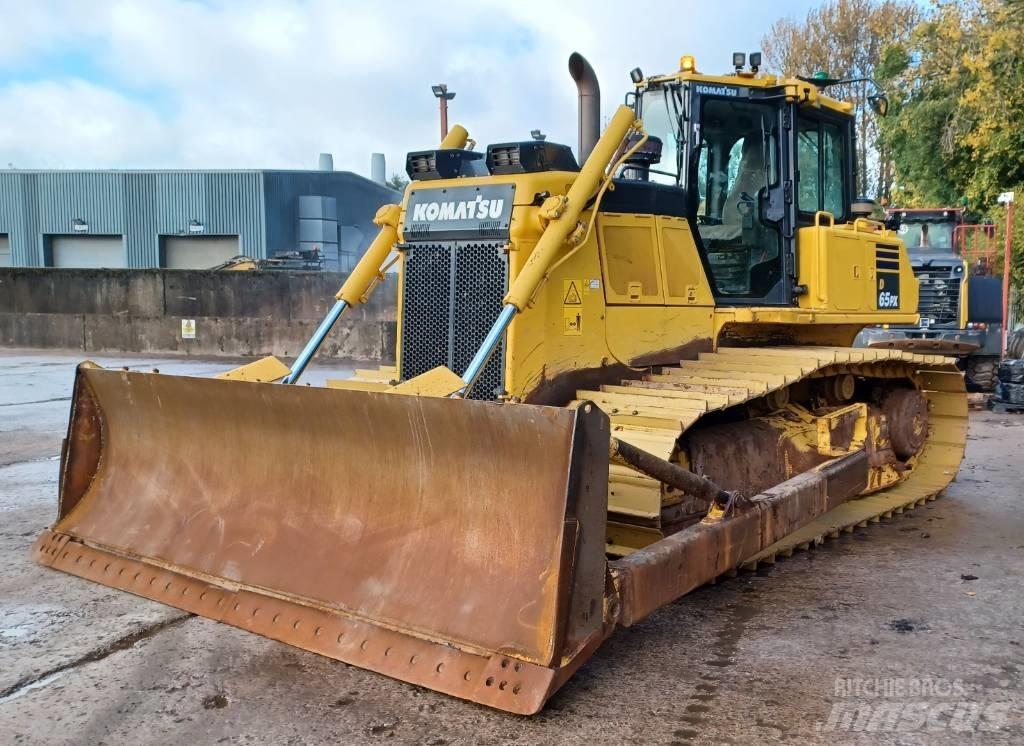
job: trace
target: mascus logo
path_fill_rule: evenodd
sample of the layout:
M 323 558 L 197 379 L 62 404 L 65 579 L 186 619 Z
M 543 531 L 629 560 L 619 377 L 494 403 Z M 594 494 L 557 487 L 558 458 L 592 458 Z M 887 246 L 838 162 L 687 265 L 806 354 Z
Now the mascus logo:
M 419 203 L 414 205 L 411 222 L 431 222 L 438 221 L 499 219 L 503 215 L 505 199 L 487 199 L 479 194 L 474 200 Z

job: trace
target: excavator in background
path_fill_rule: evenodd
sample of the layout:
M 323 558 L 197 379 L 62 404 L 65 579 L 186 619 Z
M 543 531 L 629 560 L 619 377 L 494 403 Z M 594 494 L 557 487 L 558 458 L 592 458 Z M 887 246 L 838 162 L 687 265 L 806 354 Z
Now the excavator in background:
M 963 376 L 946 356 L 885 349 L 852 349 L 853 338 L 867 325 L 917 326 L 918 283 L 900 237 L 879 223 L 851 217 L 855 161 L 852 105 L 827 96 L 830 79 L 779 78 L 759 71 L 760 55 L 736 55 L 723 75 L 701 73 L 690 55 L 666 75 L 631 74 L 633 89 L 599 136 L 599 87 L 591 66 L 576 53 L 568 61 L 580 97 L 579 162 L 569 147 L 546 141 L 501 142 L 473 151 L 465 128 L 455 126 L 438 148 L 409 153 L 405 197 L 377 213 L 378 234 L 309 343 L 290 366 L 270 357 L 207 379 L 79 366 L 61 465 L 57 521 L 34 543 L 33 558 L 49 566 L 421 686 L 518 714 L 534 714 L 617 628 L 635 626 L 659 608 L 724 574 L 783 556 L 932 500 L 955 477 L 963 455 L 968 420 Z M 345 312 L 359 307 L 393 264 L 400 268 L 397 363 L 318 387 L 296 385 L 319 346 Z M 266 458 L 267 443 L 286 444 L 293 459 Z
M 320 271 L 324 269 L 325 262 L 323 253 L 315 248 L 310 250 L 281 251 L 276 253 L 272 258 L 264 259 L 253 258 L 245 255 L 237 255 L 209 269 L 215 271 L 244 271 L 267 270 Z
M 1001 268 L 994 263 L 997 251 L 994 226 L 990 224 L 967 224 L 961 208 L 888 208 L 885 219 L 893 225 L 909 253 L 911 264 L 920 287 L 919 322 L 912 326 L 876 325 L 864 329 L 855 340 L 855 346 L 862 347 L 934 352 L 957 357 L 966 374 L 968 385 L 977 390 L 989 392 L 993 389 L 1001 353 L 1002 323 L 1002 297 Z

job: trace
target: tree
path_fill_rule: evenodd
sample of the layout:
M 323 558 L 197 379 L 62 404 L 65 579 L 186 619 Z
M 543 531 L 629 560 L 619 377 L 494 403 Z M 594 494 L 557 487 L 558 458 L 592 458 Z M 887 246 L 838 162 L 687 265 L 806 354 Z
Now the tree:
M 409 183 L 408 179 L 407 179 L 400 174 L 396 172 L 390 178 L 385 181 L 385 185 L 399 192 L 403 192 Z
M 894 165 L 898 181 L 896 199 L 902 205 L 953 205 L 961 201 L 974 168 L 971 155 L 960 140 L 970 128 L 969 118 L 960 101 L 974 84 L 974 76 L 965 61 L 979 54 L 981 42 L 978 26 L 978 6 L 974 3 L 942 2 L 936 4 L 905 41 L 888 48 L 879 66 L 877 73 L 888 89 L 892 115 L 883 122 L 881 137 Z
M 789 76 L 809 75 L 817 71 L 826 71 L 831 77 L 854 78 L 874 78 L 878 62 L 888 48 L 906 41 L 920 16 L 919 5 L 907 0 L 830 0 L 810 11 L 802 23 L 783 18 L 775 23 L 761 41 L 768 67 Z M 888 197 L 894 177 L 890 154 L 884 141 L 880 140 L 878 119 L 866 99 L 875 92 L 869 82 L 830 87 L 829 95 L 853 101 L 855 108 L 855 127 L 858 141 L 857 162 L 857 189 L 859 194 Z

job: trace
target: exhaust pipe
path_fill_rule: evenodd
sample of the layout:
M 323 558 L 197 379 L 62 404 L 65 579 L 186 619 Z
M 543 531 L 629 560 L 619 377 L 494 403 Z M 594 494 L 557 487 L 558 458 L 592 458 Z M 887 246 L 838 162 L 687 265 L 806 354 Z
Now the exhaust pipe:
M 591 65 L 581 54 L 575 52 L 570 55 L 568 62 L 569 72 L 576 84 L 578 92 L 578 127 L 579 131 L 578 152 L 578 160 L 581 165 L 586 161 L 597 142 L 600 134 L 600 91 L 597 77 Z

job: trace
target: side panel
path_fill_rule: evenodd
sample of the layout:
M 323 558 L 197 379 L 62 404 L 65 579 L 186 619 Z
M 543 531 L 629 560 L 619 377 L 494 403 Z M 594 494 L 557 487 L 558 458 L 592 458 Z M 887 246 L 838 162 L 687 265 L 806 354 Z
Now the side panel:
M 655 215 L 600 213 L 597 222 L 597 230 L 603 274 L 605 297 L 608 304 L 664 305 L 662 266 L 659 249 L 659 238 Z
M 586 243 L 555 267 L 530 307 L 512 322 L 507 345 L 507 387 L 510 393 L 536 403 L 564 404 L 574 399 L 576 390 L 617 382 L 650 365 L 675 362 L 711 348 L 713 300 L 689 230 L 684 220 L 650 215 L 601 213 L 599 226 L 603 229 L 604 254 L 599 250 L 597 226 Z M 510 254 L 510 274 L 513 279 L 528 257 L 533 244 L 529 238 L 517 241 Z M 535 207 L 518 207 L 512 224 L 529 226 L 534 220 Z M 641 292 L 631 303 L 628 283 L 639 283 Z M 602 262 L 610 250 L 614 264 L 610 271 Z M 679 295 L 664 299 L 666 288 Z M 619 285 L 608 288 L 609 277 Z M 584 213 L 584 224 L 591 216 Z
M 668 305 L 702 306 L 706 307 L 715 305 L 708 280 L 700 263 L 695 244 L 687 221 L 681 218 L 661 216 L 656 217 L 661 255 L 665 299 Z
M 838 226 L 818 225 L 798 230 L 798 283 L 807 289 L 799 298 L 798 309 L 825 314 L 866 314 L 873 317 L 869 323 L 902 322 L 896 315 L 916 314 L 918 302 L 918 286 L 904 248 L 892 235 L 847 225 Z
M 856 237 L 845 235 L 832 235 L 828 237 L 826 276 L 826 281 L 834 309 L 844 311 L 860 311 L 868 308 L 868 299 L 865 287 L 869 269 L 868 244 Z

